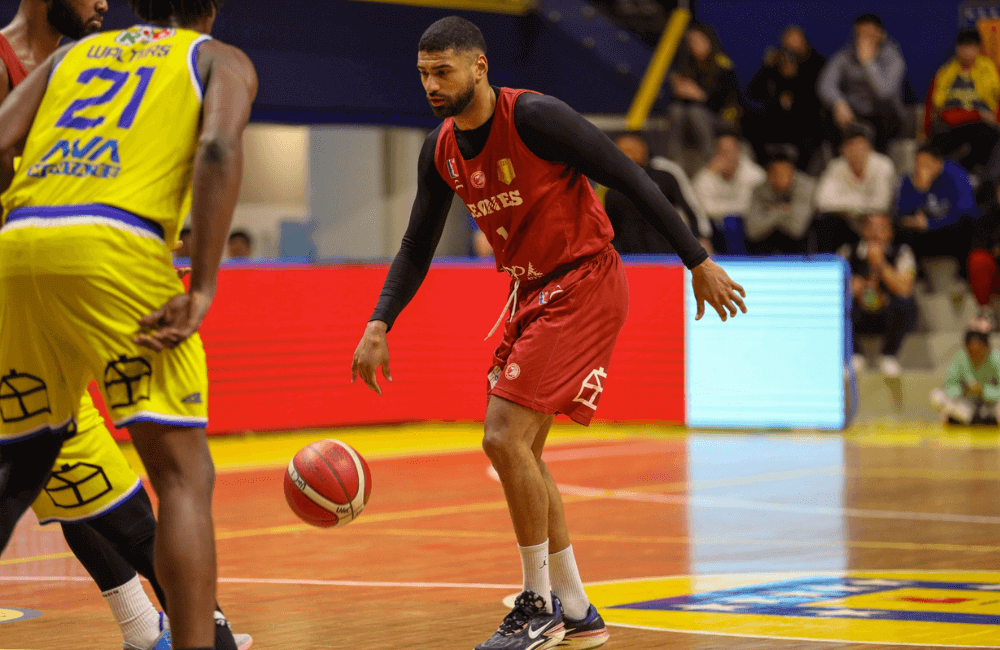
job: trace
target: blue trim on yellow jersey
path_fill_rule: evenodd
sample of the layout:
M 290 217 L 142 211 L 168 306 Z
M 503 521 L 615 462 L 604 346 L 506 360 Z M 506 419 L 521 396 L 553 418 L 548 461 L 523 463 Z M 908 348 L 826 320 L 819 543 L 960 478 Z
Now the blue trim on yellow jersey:
M 66 436 L 71 426 L 75 426 L 75 421 L 72 417 L 63 425 L 56 428 L 46 425 L 35 429 L 23 434 L 16 434 L 12 436 L 4 438 L 0 438 L 0 446 L 26 441 L 47 434 L 62 436 L 64 441 L 72 436 Z
M 200 97 L 204 97 L 205 86 L 199 72 L 197 58 L 200 47 L 210 39 L 206 38 L 196 41 L 191 50 L 189 63 L 193 72 L 194 78 L 200 91 Z
M 208 418 L 188 418 L 178 417 L 176 418 L 167 416 L 159 417 L 155 414 L 142 412 L 114 421 L 115 428 L 126 428 L 130 425 L 137 423 L 153 423 L 177 427 L 198 428 L 206 428 L 208 423 Z
M 99 204 L 82 204 L 78 205 L 52 206 L 26 206 L 12 210 L 5 220 L 6 223 L 33 218 L 46 218 L 57 219 L 63 217 L 95 216 L 116 220 L 126 224 L 149 232 L 163 239 L 164 235 L 163 227 L 157 222 L 109 205 Z
M 39 525 L 45 525 L 56 523 L 76 524 L 93 520 L 109 514 L 138 494 L 143 488 L 142 480 L 137 477 L 133 485 L 128 492 L 120 496 L 106 508 L 96 513 L 78 518 L 45 517 L 44 519 L 39 519 Z

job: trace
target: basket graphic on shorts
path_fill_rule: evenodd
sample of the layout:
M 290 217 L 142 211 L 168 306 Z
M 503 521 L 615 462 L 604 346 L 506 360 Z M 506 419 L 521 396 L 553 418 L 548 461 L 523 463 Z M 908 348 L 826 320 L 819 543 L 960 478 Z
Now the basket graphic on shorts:
M 9 374 L 0 378 L 0 419 L 6 423 L 19 422 L 43 413 L 52 413 L 49 404 L 46 384 L 41 378 L 25 373 L 20 373 L 12 369 Z
M 109 408 L 118 408 L 131 406 L 137 404 L 140 400 L 149 400 L 149 388 L 152 371 L 150 363 L 141 357 L 128 357 L 122 355 L 117 359 L 108 363 L 105 371 L 104 382 Z
M 86 463 L 76 463 L 72 465 L 64 464 L 59 471 L 53 473 L 44 489 L 56 507 L 67 509 L 74 508 L 88 504 L 98 499 L 112 491 L 112 486 L 103 468 L 97 465 Z

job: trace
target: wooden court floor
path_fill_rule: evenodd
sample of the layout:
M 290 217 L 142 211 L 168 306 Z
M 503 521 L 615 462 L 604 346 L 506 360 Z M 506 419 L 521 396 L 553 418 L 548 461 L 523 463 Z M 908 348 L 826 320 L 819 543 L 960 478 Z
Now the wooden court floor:
M 608 650 L 769 648 L 1000 647 L 1000 462 L 998 433 L 874 426 L 844 434 L 742 434 L 686 431 L 655 426 L 596 425 L 588 429 L 557 425 L 545 455 L 563 493 L 574 546 L 589 593 L 611 626 Z M 470 649 L 493 631 L 507 610 L 502 601 L 519 590 L 520 564 L 501 489 L 479 447 L 479 429 L 474 425 L 426 424 L 413 426 L 249 436 L 215 441 L 213 450 L 219 469 L 215 502 L 220 568 L 219 600 L 237 631 L 253 634 L 256 649 Z M 120 649 L 120 635 L 98 592 L 64 544 L 57 526 L 40 527 L 31 515 L 23 520 L 0 563 L 0 650 Z M 373 476 L 372 500 L 361 518 L 342 529 L 320 530 L 298 522 L 284 503 L 281 480 L 289 458 L 301 445 L 334 436 L 355 446 L 369 461 Z M 1 622 L 12 607 L 41 611 L 39 618 Z

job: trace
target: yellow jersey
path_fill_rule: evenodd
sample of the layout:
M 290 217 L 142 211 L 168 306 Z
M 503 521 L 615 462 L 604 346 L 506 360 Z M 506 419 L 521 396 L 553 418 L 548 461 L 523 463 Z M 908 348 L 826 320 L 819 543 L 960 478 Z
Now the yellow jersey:
M 197 67 L 198 47 L 212 37 L 190 30 L 137 25 L 122 31 L 97 34 L 78 43 L 56 65 L 29 134 L 18 171 L 2 201 L 7 223 L 21 219 L 23 226 L 49 221 L 111 225 L 162 240 L 172 249 L 190 206 L 194 159 L 199 139 L 203 85 Z

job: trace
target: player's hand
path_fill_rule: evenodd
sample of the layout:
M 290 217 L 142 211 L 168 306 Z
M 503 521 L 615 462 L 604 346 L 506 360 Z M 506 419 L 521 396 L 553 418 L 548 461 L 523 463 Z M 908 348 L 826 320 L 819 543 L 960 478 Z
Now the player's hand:
M 213 297 L 201 291 L 177 294 L 160 308 L 140 319 L 139 326 L 152 332 L 139 334 L 132 339 L 136 344 L 153 350 L 157 352 L 176 347 L 199 329 L 212 303 Z
M 691 270 L 692 276 L 692 285 L 697 304 L 696 320 L 700 320 L 705 312 L 705 303 L 710 304 L 717 312 L 724 323 L 730 317 L 735 317 L 738 310 L 747 313 L 747 309 L 743 301 L 746 296 L 744 288 L 732 280 L 725 271 L 709 258 Z
M 377 380 L 376 371 L 381 365 L 383 376 L 391 382 L 392 378 L 389 366 L 389 353 L 386 335 L 387 327 L 383 321 L 370 321 L 367 326 L 364 334 L 355 351 L 352 363 L 352 383 L 355 383 L 359 375 L 370 389 L 381 396 L 382 392 Z

